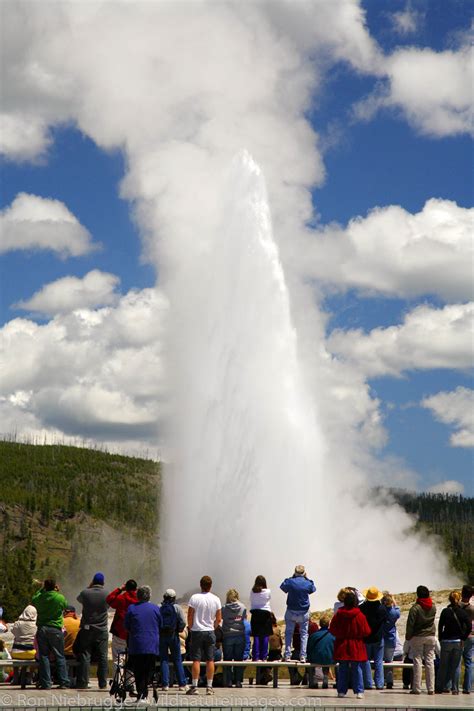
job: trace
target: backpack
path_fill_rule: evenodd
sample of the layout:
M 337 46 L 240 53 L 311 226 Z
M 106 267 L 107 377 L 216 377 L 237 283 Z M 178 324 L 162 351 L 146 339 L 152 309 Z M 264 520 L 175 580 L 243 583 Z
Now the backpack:
M 162 619 L 162 626 L 161 633 L 165 636 L 171 636 L 177 633 L 178 629 L 178 616 L 174 604 L 167 602 L 163 602 L 160 608 L 160 611 Z

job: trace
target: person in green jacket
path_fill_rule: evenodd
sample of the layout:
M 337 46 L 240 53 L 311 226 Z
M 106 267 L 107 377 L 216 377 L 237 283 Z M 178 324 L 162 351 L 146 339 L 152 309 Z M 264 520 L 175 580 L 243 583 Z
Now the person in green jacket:
M 37 609 L 37 632 L 36 637 L 39 653 L 39 688 L 48 689 L 52 687 L 50 657 L 51 653 L 55 657 L 58 683 L 58 688 L 69 688 L 69 683 L 64 654 L 64 638 L 62 630 L 63 624 L 63 612 L 67 605 L 66 599 L 59 591 L 59 587 L 54 579 L 49 578 L 45 580 L 42 587 L 33 595 L 32 604 Z
M 434 666 L 436 639 L 435 620 L 436 608 L 432 601 L 429 591 L 426 586 L 421 585 L 417 587 L 417 598 L 415 604 L 410 608 L 408 616 L 405 639 L 411 643 L 413 662 L 413 681 L 411 694 L 421 694 L 422 667 L 424 662 L 426 684 L 429 695 L 433 695 L 435 679 Z

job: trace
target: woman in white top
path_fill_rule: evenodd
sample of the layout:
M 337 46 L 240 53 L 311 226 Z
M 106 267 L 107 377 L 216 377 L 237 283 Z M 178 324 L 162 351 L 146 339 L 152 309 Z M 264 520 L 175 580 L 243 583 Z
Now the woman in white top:
M 266 580 L 264 576 L 258 574 L 250 594 L 251 629 L 251 633 L 253 637 L 252 656 L 253 661 L 266 660 L 268 655 L 268 644 L 269 636 L 273 633 L 270 602 L 271 596 L 271 591 L 267 586 Z

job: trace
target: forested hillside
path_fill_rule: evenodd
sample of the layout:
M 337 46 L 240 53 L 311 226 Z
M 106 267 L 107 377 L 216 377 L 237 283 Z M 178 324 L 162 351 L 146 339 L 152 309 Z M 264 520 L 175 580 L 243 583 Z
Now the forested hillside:
M 418 519 L 418 523 L 416 527 L 428 530 L 440 536 L 453 567 L 461 573 L 465 581 L 474 584 L 474 498 L 458 495 L 418 493 L 395 489 L 389 491 L 398 503 L 409 513 L 416 515 Z
M 128 558 L 127 566 L 131 576 L 138 568 L 150 571 L 158 567 L 156 536 L 159 527 L 158 506 L 161 475 L 159 462 L 110 454 L 102 451 L 61 445 L 39 445 L 0 441 L 0 547 L 2 559 L 0 586 L 0 602 L 11 619 L 22 609 L 30 594 L 32 578 L 53 574 L 80 586 L 80 571 L 106 562 L 111 570 L 113 560 Z

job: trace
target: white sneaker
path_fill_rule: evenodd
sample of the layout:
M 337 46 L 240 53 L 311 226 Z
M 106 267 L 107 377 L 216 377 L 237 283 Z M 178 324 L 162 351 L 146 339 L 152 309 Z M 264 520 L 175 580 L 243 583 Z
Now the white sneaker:
M 359 699 L 364 699 L 364 694 L 360 692 L 356 694 L 356 698 Z
M 208 686 L 206 689 L 206 695 L 214 695 L 215 693 L 213 687 Z
M 346 694 L 344 693 L 339 693 L 337 694 L 338 698 L 345 698 Z
M 168 686 L 162 686 L 162 689 L 160 689 L 164 692 L 166 692 L 170 689 L 169 688 Z
M 178 689 L 180 691 L 187 692 L 188 688 L 188 686 L 186 685 L 182 686 L 179 686 Z

